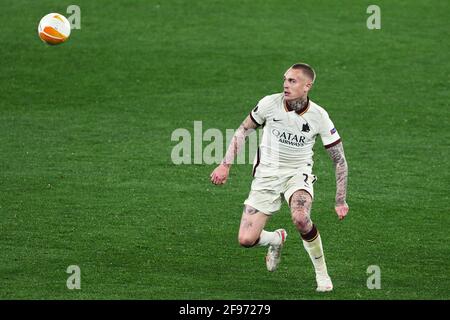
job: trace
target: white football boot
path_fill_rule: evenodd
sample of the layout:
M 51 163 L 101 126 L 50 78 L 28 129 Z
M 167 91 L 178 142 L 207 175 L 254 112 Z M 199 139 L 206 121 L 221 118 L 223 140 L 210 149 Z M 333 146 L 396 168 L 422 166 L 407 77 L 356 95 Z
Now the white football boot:
M 319 292 L 328 292 L 333 290 L 333 285 L 331 279 L 328 275 L 322 276 L 320 276 L 316 275 L 317 288 L 316 291 Z
M 278 229 L 274 231 L 276 232 L 280 235 L 281 239 L 281 244 L 276 246 L 272 245 L 269 246 L 267 255 L 266 256 L 266 262 L 267 270 L 271 272 L 275 271 L 276 270 L 281 258 L 281 250 L 285 242 L 287 237 L 287 233 L 285 229 Z

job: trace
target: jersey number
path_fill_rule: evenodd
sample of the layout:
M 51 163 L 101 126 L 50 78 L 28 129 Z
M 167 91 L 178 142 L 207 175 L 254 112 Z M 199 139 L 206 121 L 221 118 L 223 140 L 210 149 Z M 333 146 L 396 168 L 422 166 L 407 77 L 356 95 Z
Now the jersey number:
M 308 175 L 304 173 L 303 172 L 303 176 L 305 176 L 304 182 L 308 185 L 309 185 L 308 181 L 307 181 L 309 177 L 309 175 Z M 317 179 L 318 178 L 314 175 L 312 176 L 314 177 L 312 183 L 313 185 Z

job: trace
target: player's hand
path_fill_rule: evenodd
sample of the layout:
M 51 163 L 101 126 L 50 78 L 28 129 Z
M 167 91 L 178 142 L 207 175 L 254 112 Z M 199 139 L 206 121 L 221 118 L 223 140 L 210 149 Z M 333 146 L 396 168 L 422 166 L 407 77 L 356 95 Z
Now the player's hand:
M 230 167 L 226 165 L 222 164 L 218 165 L 211 174 L 210 176 L 211 180 L 212 183 L 217 185 L 224 184 L 225 184 L 229 175 L 229 173 Z
M 339 220 L 343 220 L 347 214 L 349 210 L 349 208 L 346 202 L 345 202 L 341 204 L 336 204 L 335 206 L 335 210 L 339 218 Z

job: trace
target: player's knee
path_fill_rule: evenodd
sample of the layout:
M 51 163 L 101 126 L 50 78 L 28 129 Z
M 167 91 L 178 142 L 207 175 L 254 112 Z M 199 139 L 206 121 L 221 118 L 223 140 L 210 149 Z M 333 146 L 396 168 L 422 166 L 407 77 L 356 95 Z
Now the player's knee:
M 307 191 L 303 190 L 299 190 L 295 192 L 294 192 L 290 198 L 289 200 L 289 204 L 292 211 L 297 210 L 304 210 L 302 209 L 309 211 L 311 208 L 312 204 L 312 200 L 311 196 Z
M 255 246 L 257 243 L 258 242 L 258 238 L 248 235 L 243 234 L 243 235 L 240 234 L 238 238 L 239 244 L 243 247 L 249 248 Z

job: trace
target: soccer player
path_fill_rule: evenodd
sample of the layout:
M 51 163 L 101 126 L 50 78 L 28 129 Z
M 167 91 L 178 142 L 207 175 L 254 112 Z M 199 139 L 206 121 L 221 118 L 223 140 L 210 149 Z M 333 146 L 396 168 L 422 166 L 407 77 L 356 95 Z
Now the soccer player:
M 318 229 L 311 219 L 311 209 L 314 196 L 313 185 L 317 178 L 312 172 L 313 164 L 313 147 L 318 134 L 321 138 L 322 142 L 334 163 L 336 180 L 335 210 L 340 221 L 347 215 L 349 208 L 346 202 L 346 194 L 348 169 L 341 139 L 327 112 L 321 107 L 309 99 L 308 94 L 312 87 L 316 77 L 315 72 L 310 66 L 304 63 L 297 63 L 290 67 L 284 74 L 283 92 L 267 96 L 260 100 L 234 134 L 225 156 L 220 165 L 216 167 L 210 176 L 212 183 L 217 185 L 224 184 L 227 180 L 233 160 L 245 144 L 246 137 L 259 127 L 263 127 L 263 135 L 253 166 L 253 179 L 250 192 L 244 203 L 244 208 L 241 220 L 238 239 L 243 247 L 268 246 L 268 252 L 266 256 L 266 266 L 269 271 L 275 271 L 280 261 L 281 251 L 288 235 L 284 229 L 279 229 L 272 232 L 263 229 L 270 216 L 280 210 L 283 196 L 290 208 L 292 219 L 300 235 L 305 249 L 309 255 L 315 270 L 318 292 L 332 291 L 333 285 L 327 270 L 321 239 Z

